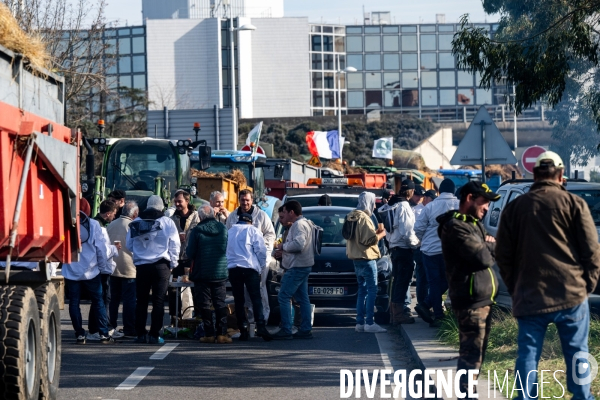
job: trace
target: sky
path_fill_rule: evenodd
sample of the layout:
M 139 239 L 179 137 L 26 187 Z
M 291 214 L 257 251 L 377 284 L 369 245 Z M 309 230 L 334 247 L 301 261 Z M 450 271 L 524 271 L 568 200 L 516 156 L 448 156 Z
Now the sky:
M 347 24 L 362 23 L 361 19 L 363 4 L 366 12 L 379 11 L 390 11 L 393 23 L 399 24 L 414 23 L 435 23 L 436 14 L 445 14 L 447 23 L 457 22 L 462 15 L 468 13 L 472 22 L 494 22 L 498 19 L 484 13 L 481 0 L 380 0 L 376 1 L 354 0 L 284 0 L 284 15 L 290 17 L 307 16 L 310 22 L 317 22 Z M 142 25 L 141 5 L 143 0 L 107 0 L 106 19 L 119 25 Z

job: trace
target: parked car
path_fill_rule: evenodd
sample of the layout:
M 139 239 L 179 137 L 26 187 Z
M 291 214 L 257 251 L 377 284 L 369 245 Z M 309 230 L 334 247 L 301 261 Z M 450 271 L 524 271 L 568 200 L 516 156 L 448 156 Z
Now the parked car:
M 503 209 L 512 201 L 516 198 L 528 192 L 534 181 L 528 180 L 516 180 L 514 181 L 507 181 L 500 186 L 497 192 L 501 197 L 499 200 L 490 204 L 490 208 L 483 220 L 484 225 L 488 233 L 495 237 L 497 232 Z M 568 182 L 566 188 L 570 192 L 583 198 L 588 205 L 600 236 L 600 184 L 587 182 Z M 500 306 L 506 308 L 512 308 L 512 300 L 503 281 L 500 278 L 498 294 L 495 302 Z M 589 302 L 593 312 L 600 315 L 600 285 L 598 285 L 592 295 L 590 295 Z M 497 265 L 493 266 L 500 277 Z
M 303 207 L 303 216 L 324 229 L 321 255 L 315 255 L 315 263 L 309 276 L 308 285 L 310 303 L 315 305 L 315 313 L 334 313 L 339 314 L 356 312 L 356 307 L 358 286 L 353 263 L 346 255 L 346 242 L 341 233 L 344 220 L 347 214 L 352 211 L 352 207 L 319 206 L 315 207 Z M 375 304 L 376 310 L 375 318 L 378 323 L 389 323 L 389 295 L 392 266 L 389 254 L 385 254 L 377 261 L 378 277 L 378 290 Z M 279 317 L 279 305 L 277 296 L 284 271 L 280 266 L 279 262 L 273 259 L 270 266 L 270 274 L 267 282 L 272 319 L 271 324 Z M 275 227 L 277 238 L 281 237 L 283 233 L 283 228 L 278 222 Z

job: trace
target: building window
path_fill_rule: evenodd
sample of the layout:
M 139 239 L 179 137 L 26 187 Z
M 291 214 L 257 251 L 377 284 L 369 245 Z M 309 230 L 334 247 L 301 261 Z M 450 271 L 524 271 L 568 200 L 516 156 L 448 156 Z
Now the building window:
M 357 91 L 359 92 L 353 91 L 355 92 L 348 92 L 348 107 L 351 108 L 359 108 L 364 107 L 364 93 L 361 91 Z
M 315 107 L 321 107 L 323 106 L 322 91 L 313 91 L 312 94 L 312 105 Z
M 365 26 L 365 34 L 379 34 L 380 32 L 380 27 L 378 26 Z
M 459 105 L 473 105 L 474 103 L 473 99 L 474 95 L 473 93 L 473 89 L 472 88 L 470 89 L 460 89 L 458 90 L 457 101 Z
M 145 75 L 134 75 L 133 78 L 133 87 L 136 89 L 142 90 L 146 90 L 146 79 Z
M 338 69 L 342 70 L 346 68 L 345 55 L 338 55 L 340 54 L 336 55 L 338 64 Z
M 437 72 L 435 71 L 424 71 L 422 72 L 421 73 L 421 86 L 424 87 L 437 87 Z
M 420 38 L 421 46 L 420 50 L 423 51 L 432 51 L 436 50 L 436 35 L 421 35 Z
M 123 56 L 119 58 L 119 72 L 120 74 L 127 73 L 131 73 L 131 57 L 127 56 Z
M 229 67 L 229 51 L 227 50 L 223 50 L 221 51 L 222 55 L 222 67 L 227 68 Z
M 397 90 L 395 91 L 384 91 L 384 106 L 387 107 L 401 107 L 401 102 L 400 100 L 401 92 Z
M 417 54 L 412 54 L 408 53 L 410 54 L 402 54 L 402 69 L 412 69 L 416 70 L 417 68 Z
M 384 73 L 383 76 L 383 87 L 387 89 L 395 88 L 394 89 L 400 88 L 400 74 L 398 73 Z
M 347 55 L 348 62 L 348 66 L 356 68 L 358 70 L 362 70 L 363 68 L 362 55 Z
M 395 52 L 399 51 L 399 37 L 397 36 L 383 36 L 383 51 L 390 52 Z
M 344 35 L 345 33 L 345 27 L 341 26 L 338 26 L 334 28 L 334 33 L 340 35 Z
M 311 26 L 311 32 L 321 32 L 321 26 Z
M 323 59 L 323 69 L 326 70 L 334 70 L 334 58 L 333 54 L 324 54 Z
M 453 32 L 454 30 L 454 25 L 438 25 L 438 31 L 441 32 Z
M 454 69 L 455 67 L 454 60 L 454 56 L 450 53 L 444 53 L 440 52 L 439 55 L 439 67 L 442 69 Z
M 335 92 L 333 91 L 325 91 L 324 94 L 324 106 L 327 107 L 334 107 L 336 106 L 335 101 Z
M 324 81 L 324 88 L 327 89 L 333 89 L 334 87 L 334 74 L 332 73 L 325 73 L 323 83 Z
M 473 86 L 473 76 L 470 72 L 466 71 L 458 71 L 457 76 L 458 74 L 458 86 Z
M 143 56 L 134 56 L 132 57 L 133 63 L 133 72 L 145 72 L 145 56 L 141 55 Z
M 121 36 L 127 36 L 131 35 L 131 32 L 129 28 L 123 28 L 118 30 L 118 35 Z
M 399 60 L 399 55 L 397 54 L 385 54 L 383 55 L 384 65 L 384 70 L 398 70 L 400 69 Z
M 315 89 L 322 89 L 323 87 L 323 77 L 321 72 L 312 72 L 312 88 Z
M 336 36 L 335 39 L 335 52 L 344 52 L 345 50 L 345 38 L 342 36 Z
M 399 31 L 399 27 L 397 26 L 383 26 L 383 33 L 398 33 Z
M 366 88 L 371 88 L 380 89 L 382 86 L 381 77 L 381 73 L 370 72 L 365 74 L 365 82 Z
M 408 90 L 404 89 L 406 90 L 402 90 L 402 106 L 405 107 L 415 107 L 419 105 L 419 95 L 418 90 Z
M 454 87 L 456 86 L 455 81 L 455 71 L 441 71 L 439 72 L 440 82 L 440 87 Z
M 382 98 L 382 91 L 380 90 L 369 90 L 365 92 L 365 93 L 367 108 L 378 108 L 382 106 L 383 105 Z
M 311 47 L 312 51 L 321 51 L 321 36 L 319 35 L 312 35 L 311 38 L 312 45 Z
M 422 53 L 421 56 L 421 69 L 436 69 L 437 67 L 437 60 L 436 53 Z
M 223 86 L 229 86 L 230 71 L 227 69 L 222 69 L 222 75 L 221 73 L 222 78 L 222 82 Z
M 362 89 L 363 87 L 363 74 L 361 73 L 348 73 L 347 76 L 348 83 L 347 84 L 349 89 Z
M 422 90 L 421 95 L 421 102 L 422 106 L 436 106 L 438 105 L 437 96 L 437 90 Z
M 444 34 L 440 34 L 438 38 L 439 46 L 439 50 L 452 50 L 452 45 L 453 35 Z
M 231 106 L 230 101 L 230 93 L 229 89 L 224 89 L 222 94 L 223 96 L 223 105 L 224 107 L 228 107 Z
M 418 88 L 418 77 L 417 72 L 403 72 L 402 75 L 402 87 L 405 88 Z
M 402 49 L 403 52 L 412 51 L 417 51 L 417 37 L 412 35 L 408 35 L 410 36 L 403 36 L 401 37 Z
M 360 36 L 348 36 L 350 37 L 346 37 L 346 48 L 347 52 L 362 52 L 363 49 L 362 44 L 362 37 Z
M 381 40 L 380 36 L 366 36 L 365 39 L 365 51 L 368 52 L 380 52 L 381 50 Z
M 381 70 L 381 58 L 380 54 L 369 54 L 365 55 L 365 70 Z
M 145 51 L 144 41 L 144 37 L 133 37 L 132 40 L 132 47 L 133 53 L 144 53 Z
M 320 54 L 312 54 L 312 69 L 315 70 L 321 70 L 322 68 L 322 55 Z
M 417 31 L 417 27 L 415 26 L 402 26 L 401 28 L 401 32 L 404 33 L 416 33 Z
M 333 52 L 333 36 L 324 35 L 323 38 L 323 51 L 329 52 Z
M 353 26 L 355 27 L 346 27 L 346 34 L 361 34 L 362 32 L 362 27 L 358 26 Z
M 492 104 L 492 95 L 491 91 L 484 89 L 476 89 L 476 95 L 477 105 Z
M 131 88 L 132 86 L 132 84 L 131 75 L 120 75 L 119 80 L 119 87 L 124 87 Z
M 119 54 L 130 54 L 131 52 L 131 45 L 130 38 L 120 38 L 119 41 Z
M 444 90 L 440 90 L 440 105 L 449 105 L 454 106 L 456 103 L 456 92 L 453 88 L 452 90 L 446 89 L 442 89 Z

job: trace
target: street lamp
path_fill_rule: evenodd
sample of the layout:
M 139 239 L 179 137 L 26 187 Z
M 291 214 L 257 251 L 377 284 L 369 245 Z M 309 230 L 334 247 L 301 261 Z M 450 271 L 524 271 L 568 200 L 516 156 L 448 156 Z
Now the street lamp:
M 235 81 L 235 67 L 234 40 L 233 36 L 235 31 L 251 31 L 256 30 L 256 27 L 250 24 L 246 24 L 240 27 L 236 28 L 233 27 L 233 18 L 232 3 L 229 4 L 230 18 L 230 24 L 229 28 L 230 38 L 230 55 L 231 77 L 230 81 L 231 86 L 230 93 L 231 96 L 232 118 L 233 150 L 237 150 L 238 136 L 237 121 L 236 104 Z
M 335 73 L 337 74 L 338 99 L 338 137 L 340 148 L 340 162 L 342 159 L 343 144 L 342 141 L 342 129 L 341 116 L 342 112 L 341 97 L 341 74 L 351 72 L 357 72 L 356 68 L 349 66 L 342 70 L 338 69 Z M 339 57 L 338 59 L 338 68 L 339 66 Z

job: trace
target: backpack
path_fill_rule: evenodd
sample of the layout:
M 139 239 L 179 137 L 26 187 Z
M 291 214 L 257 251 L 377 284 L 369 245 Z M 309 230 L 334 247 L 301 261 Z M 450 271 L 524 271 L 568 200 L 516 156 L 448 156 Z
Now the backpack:
M 312 234 L 313 246 L 313 250 L 315 254 L 320 255 L 321 253 L 322 242 L 323 236 L 323 228 L 317 225 L 313 222 L 309 220 L 311 224 Z
M 349 221 L 348 219 L 348 215 L 346 215 L 342 228 L 342 234 L 343 238 L 347 240 L 351 240 L 354 238 L 357 222 L 355 221 Z

